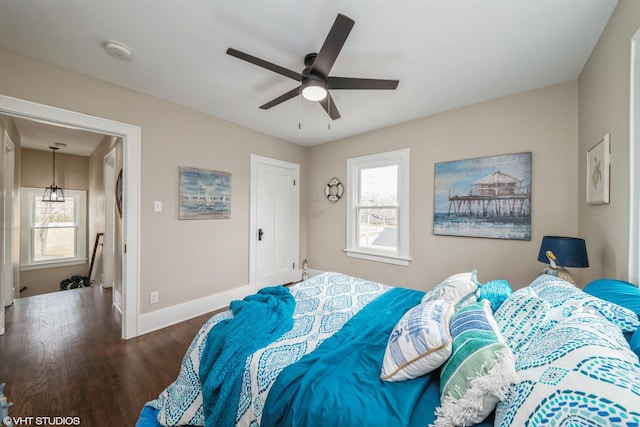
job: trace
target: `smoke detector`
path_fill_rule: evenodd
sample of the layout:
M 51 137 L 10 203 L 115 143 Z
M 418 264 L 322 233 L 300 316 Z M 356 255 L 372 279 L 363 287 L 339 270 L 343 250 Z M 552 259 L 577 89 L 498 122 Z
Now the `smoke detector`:
M 108 53 L 117 58 L 124 60 L 129 60 L 132 56 L 130 49 L 123 45 L 119 43 L 110 41 L 105 43 L 105 48 Z

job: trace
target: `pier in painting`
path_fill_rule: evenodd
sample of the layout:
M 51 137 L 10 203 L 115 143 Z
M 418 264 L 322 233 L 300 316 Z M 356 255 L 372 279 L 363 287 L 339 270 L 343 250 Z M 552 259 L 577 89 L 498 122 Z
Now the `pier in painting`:
M 523 180 L 503 173 L 498 170 L 491 174 L 474 182 L 466 195 L 449 194 L 449 204 L 448 215 L 482 217 L 530 217 L 531 198 L 530 185 L 523 185 Z

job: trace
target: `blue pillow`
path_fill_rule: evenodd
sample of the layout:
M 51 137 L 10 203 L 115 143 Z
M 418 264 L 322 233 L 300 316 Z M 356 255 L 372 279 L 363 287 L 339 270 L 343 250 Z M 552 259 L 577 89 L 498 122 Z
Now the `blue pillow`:
M 480 291 L 479 300 L 488 300 L 491 304 L 492 311 L 495 312 L 502 304 L 514 291 L 506 280 L 499 279 L 490 281 L 480 286 L 479 291 Z
M 640 317 L 640 288 L 628 282 L 613 279 L 601 278 L 589 283 L 584 289 L 585 292 L 604 300 L 609 301 L 626 308 L 634 312 Z

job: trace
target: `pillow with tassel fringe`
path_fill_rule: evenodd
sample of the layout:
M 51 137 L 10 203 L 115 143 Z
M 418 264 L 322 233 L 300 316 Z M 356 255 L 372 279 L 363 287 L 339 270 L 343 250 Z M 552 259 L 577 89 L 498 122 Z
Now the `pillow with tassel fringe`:
M 517 381 L 513 354 L 501 335 L 499 328 L 492 315 L 491 304 L 487 299 L 464 307 L 454 314 L 451 323 L 451 335 L 453 339 L 453 347 L 452 354 L 442 367 L 440 388 L 441 398 L 441 406 L 436 409 L 435 427 L 456 426 L 468 426 L 482 422 L 495 408 L 498 403 L 506 398 L 509 386 Z

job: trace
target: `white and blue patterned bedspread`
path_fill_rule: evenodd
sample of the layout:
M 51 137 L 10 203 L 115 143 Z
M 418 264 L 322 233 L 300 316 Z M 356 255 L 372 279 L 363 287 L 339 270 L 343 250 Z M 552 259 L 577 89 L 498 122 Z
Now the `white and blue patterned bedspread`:
M 331 336 L 367 304 L 390 288 L 389 286 L 329 271 L 292 286 L 290 290 L 296 301 L 293 328 L 275 342 L 251 355 L 246 361 L 241 394 L 239 398 L 236 420 L 236 426 L 257 426 L 260 422 L 263 407 L 270 389 L 279 373 L 287 366 L 298 361 L 305 355 L 312 352 L 326 339 Z M 179 376 L 174 383 L 162 392 L 158 399 L 147 404 L 152 407 L 158 409 L 158 421 L 163 425 L 204 425 L 201 390 L 198 375 L 200 358 L 205 347 L 207 334 L 214 325 L 223 320 L 234 316 L 229 310 L 212 317 L 200 330 L 192 342 L 184 358 Z

